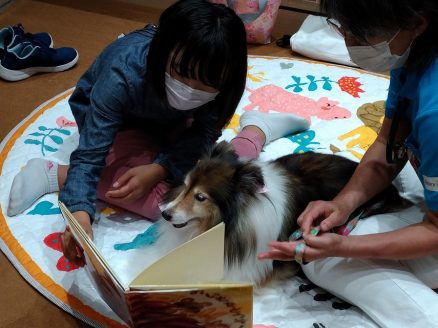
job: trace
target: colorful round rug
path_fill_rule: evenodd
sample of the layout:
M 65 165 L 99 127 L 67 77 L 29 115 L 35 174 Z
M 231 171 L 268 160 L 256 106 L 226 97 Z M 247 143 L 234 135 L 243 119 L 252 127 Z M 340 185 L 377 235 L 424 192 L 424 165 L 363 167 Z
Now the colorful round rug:
M 127 326 L 101 299 L 84 270 L 67 261 L 61 252 L 60 235 L 66 227 L 57 204 L 57 194 L 49 194 L 40 199 L 22 214 L 12 217 L 6 215 L 9 191 L 14 177 L 30 158 L 43 157 L 62 163 L 68 163 L 70 153 L 75 149 L 78 141 L 77 128 L 68 105 L 71 89 L 46 102 L 34 111 L 4 139 L 0 147 L 0 204 L 0 248 L 25 279 L 51 301 L 66 311 L 95 327 L 121 327 Z M 229 141 L 236 133 L 240 115 L 247 110 L 258 110 L 266 112 L 291 112 L 311 120 L 311 127 L 308 131 L 280 139 L 265 147 L 260 159 L 267 160 L 286 154 L 310 151 L 337 153 L 358 161 L 376 137 L 381 124 L 389 81 L 386 77 L 355 69 L 309 61 L 269 57 L 250 57 L 246 91 L 232 121 L 221 138 Z M 377 327 L 360 309 L 333 297 L 304 280 L 298 277 L 285 284 L 259 289 L 254 296 L 254 327 L 282 328 L 287 327 Z M 99 218 L 94 226 L 95 242 L 110 263 L 116 263 L 132 252 L 148 243 L 147 238 L 141 238 L 152 224 L 119 209 L 101 203 L 98 208 Z

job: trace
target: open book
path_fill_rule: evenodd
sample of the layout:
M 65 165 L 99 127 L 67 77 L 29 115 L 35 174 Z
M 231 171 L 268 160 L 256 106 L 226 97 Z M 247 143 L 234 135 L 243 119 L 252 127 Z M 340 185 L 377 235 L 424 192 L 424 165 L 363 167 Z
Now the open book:
M 60 209 L 69 226 L 74 237 L 84 251 L 86 266 L 94 283 L 102 298 L 114 311 L 119 317 L 132 327 L 207 327 L 211 326 L 226 327 L 252 327 L 252 306 L 253 296 L 252 285 L 222 281 L 224 268 L 224 239 L 225 227 L 222 223 L 178 247 L 148 267 L 135 278 L 128 286 L 124 285 L 93 242 L 63 203 L 59 202 Z

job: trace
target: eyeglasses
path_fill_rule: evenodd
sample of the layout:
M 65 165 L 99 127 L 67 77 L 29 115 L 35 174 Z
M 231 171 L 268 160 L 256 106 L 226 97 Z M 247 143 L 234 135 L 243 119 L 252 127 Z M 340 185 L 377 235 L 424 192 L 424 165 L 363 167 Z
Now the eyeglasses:
M 410 100 L 404 98 L 399 100 L 393 117 L 388 137 L 386 149 L 386 159 L 389 164 L 397 164 L 402 162 L 406 160 L 407 156 L 407 148 L 405 142 L 395 142 L 395 138 L 398 126 L 400 122 L 402 116 L 408 108 L 410 104 Z
M 326 21 L 329 26 L 338 34 L 345 39 L 354 39 L 357 43 L 359 45 L 367 46 L 371 44 L 368 42 L 368 38 L 372 37 L 374 35 L 369 35 L 367 36 L 363 39 L 357 37 L 350 31 L 349 31 L 342 27 L 342 25 L 336 20 L 332 18 L 326 18 Z M 386 33 L 389 39 L 387 41 L 389 44 L 398 36 L 401 31 L 400 27 L 397 31 L 389 30 L 391 31 L 382 32 L 382 35 L 379 35 L 380 37 L 386 35 Z
M 338 34 L 344 39 L 354 39 L 356 44 L 362 46 L 367 46 L 370 44 L 365 40 L 363 40 L 358 38 L 351 32 L 342 27 L 340 23 L 336 20 L 332 18 L 326 18 L 326 21 L 329 26 Z
M 326 18 L 326 21 L 329 26 L 341 36 L 344 38 L 349 37 L 354 37 L 351 32 L 346 31 L 341 25 L 338 21 L 332 18 Z

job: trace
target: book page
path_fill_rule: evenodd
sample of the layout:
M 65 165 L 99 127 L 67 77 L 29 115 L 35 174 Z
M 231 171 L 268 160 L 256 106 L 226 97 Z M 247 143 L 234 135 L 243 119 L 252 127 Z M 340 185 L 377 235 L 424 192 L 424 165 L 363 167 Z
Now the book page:
M 80 225 L 75 218 L 62 202 L 59 202 L 60 209 L 63 216 L 66 220 L 75 239 L 83 250 L 86 264 L 85 268 L 88 272 L 94 285 L 104 301 L 126 322 L 131 322 L 131 318 L 125 298 L 125 293 L 127 288 L 123 286 L 117 276 L 109 266 L 93 242 Z
M 253 288 L 252 284 L 248 282 L 239 282 L 225 281 L 221 280 L 221 281 L 208 282 L 187 284 L 181 285 L 182 284 L 176 285 L 130 285 L 130 291 L 162 291 L 166 292 L 173 291 L 190 290 L 194 291 L 197 290 L 226 289 L 249 288 Z
M 185 287 L 180 285 L 191 285 L 203 283 L 217 283 L 223 279 L 224 271 L 224 247 L 225 225 L 221 223 L 211 229 L 178 247 L 151 265 L 138 275 L 130 285 L 131 288 L 142 288 L 156 289 L 155 285 L 160 285 L 159 289 L 165 289 L 167 284 L 171 290 L 177 285 L 181 289 Z
M 127 289 L 123 284 L 116 274 L 111 268 L 102 255 L 94 243 L 86 233 L 71 213 L 62 202 L 59 202 L 60 209 L 63 216 L 67 221 L 75 238 L 75 239 L 86 252 L 87 248 L 87 254 L 96 266 L 99 272 L 107 272 L 112 278 L 119 288 L 125 290 Z
M 173 327 L 218 327 L 230 327 L 252 328 L 253 292 L 252 285 L 240 286 L 221 284 L 215 287 L 197 288 L 188 287 L 187 289 L 177 289 L 145 291 L 129 291 L 126 295 L 127 303 L 129 304 L 134 327 L 145 327 L 149 328 L 154 327 L 166 328 Z

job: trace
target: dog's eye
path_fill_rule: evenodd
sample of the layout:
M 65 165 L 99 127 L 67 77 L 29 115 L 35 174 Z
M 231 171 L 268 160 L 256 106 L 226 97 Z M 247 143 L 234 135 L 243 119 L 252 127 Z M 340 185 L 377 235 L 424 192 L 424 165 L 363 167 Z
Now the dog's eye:
M 201 202 L 206 200 L 208 198 L 201 193 L 196 193 L 194 197 L 195 197 L 196 200 Z

